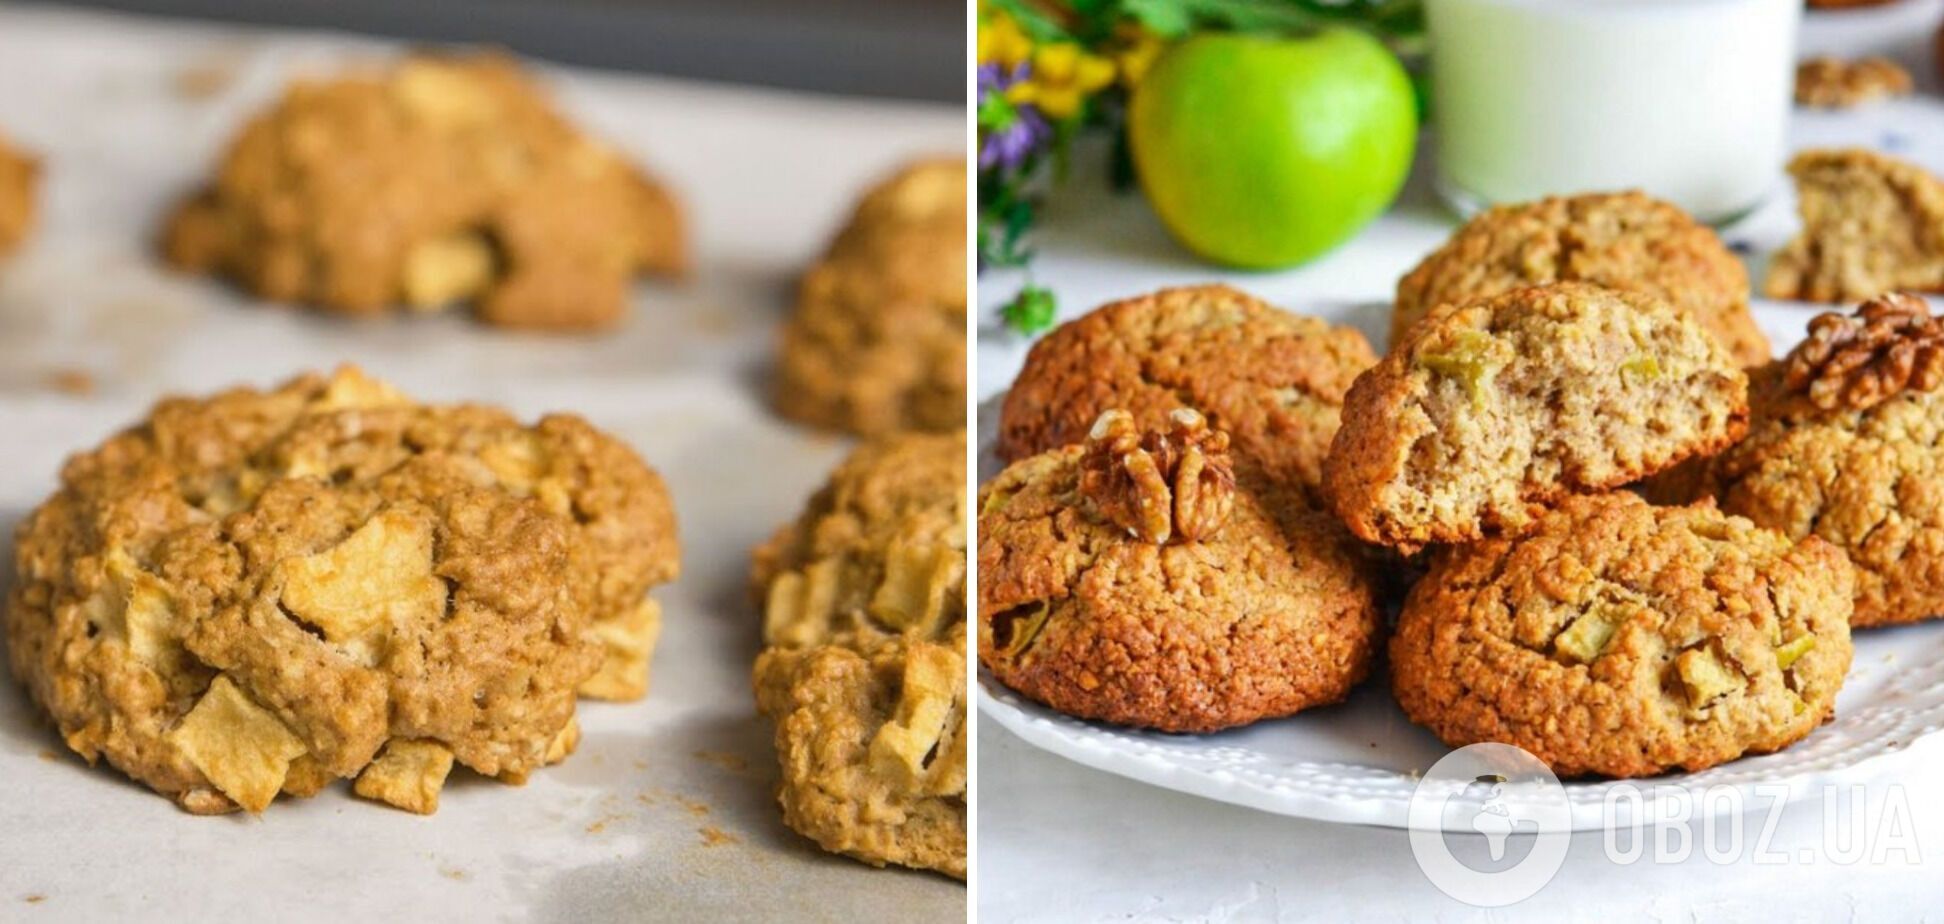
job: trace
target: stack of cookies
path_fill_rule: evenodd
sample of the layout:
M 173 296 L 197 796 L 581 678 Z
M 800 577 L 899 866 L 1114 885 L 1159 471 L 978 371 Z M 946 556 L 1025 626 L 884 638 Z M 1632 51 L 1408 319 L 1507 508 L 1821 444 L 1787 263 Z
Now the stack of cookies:
M 1850 659 L 1851 568 L 1838 549 L 1813 538 L 1798 542 L 1707 505 L 1659 508 L 1620 488 L 1733 444 L 1748 429 L 1748 379 L 1733 356 L 1689 315 L 1651 294 L 1560 282 L 1434 310 L 1355 384 L 1325 468 L 1325 491 L 1335 512 L 1361 539 L 1410 553 L 1428 549 L 1428 571 L 1407 596 L 1390 647 L 1393 691 L 1407 714 L 1454 746 L 1489 740 L 1521 746 L 1564 775 L 1636 776 L 1703 767 L 1792 744 L 1829 717 Z
M 778 412 L 806 424 L 868 437 L 810 499 L 802 515 L 755 552 L 752 584 L 764 607 L 763 644 L 752 676 L 759 710 L 773 721 L 781 774 L 776 790 L 785 823 L 825 848 L 880 867 L 895 864 L 967 876 L 966 588 L 965 281 L 966 171 L 961 160 L 939 158 L 912 163 L 866 192 L 823 256 L 802 278 L 794 313 L 783 329 L 773 401 Z
M 1390 352 L 1378 359 L 1355 332 L 1283 312 L 1224 286 L 1176 289 L 1106 306 L 1060 328 L 1035 346 L 1001 413 L 997 452 L 1012 463 L 979 494 L 979 658 L 998 681 L 1069 715 L 1172 732 L 1212 732 L 1340 700 L 1366 676 L 1382 640 L 1377 565 L 1423 575 L 1404 597 L 1388 646 L 1392 692 L 1408 716 L 1454 746 L 1490 741 L 1520 745 L 1563 775 L 1638 776 L 1702 768 L 1791 745 L 1830 718 L 1852 657 L 1850 628 L 1944 614 L 1944 480 L 1944 327 L 1915 296 L 1882 296 L 1851 315 L 1818 317 L 1806 342 L 1777 362 L 1749 313 L 1747 274 L 1714 234 L 1668 204 L 1631 192 L 1545 200 L 1483 212 L 1400 282 Z M 1779 269 L 1833 294 L 1894 272 L 1839 242 L 1841 226 L 1812 220 Z M 1909 190 L 1898 221 L 1926 221 L 1925 186 L 1887 181 L 1868 188 Z M 1801 160 L 1798 176 L 1861 167 Z

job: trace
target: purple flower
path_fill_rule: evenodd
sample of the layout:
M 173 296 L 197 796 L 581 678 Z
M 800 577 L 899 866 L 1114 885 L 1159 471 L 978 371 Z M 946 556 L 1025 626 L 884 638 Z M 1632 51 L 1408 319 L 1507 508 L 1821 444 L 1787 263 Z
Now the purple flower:
M 1029 104 L 1016 105 L 1006 99 L 1006 90 L 1029 77 L 1030 67 L 1023 61 L 1008 74 L 997 63 L 978 66 L 978 121 L 981 138 L 979 164 L 980 170 L 1015 169 L 1052 137 L 1051 127 L 1036 107 Z

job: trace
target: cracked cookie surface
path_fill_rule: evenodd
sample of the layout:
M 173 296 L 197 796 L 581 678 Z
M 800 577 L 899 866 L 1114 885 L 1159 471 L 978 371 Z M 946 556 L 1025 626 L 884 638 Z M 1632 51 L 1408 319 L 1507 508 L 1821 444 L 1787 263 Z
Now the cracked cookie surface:
M 38 159 L 10 144 L 6 138 L 0 136 L 0 255 L 12 252 L 20 246 L 33 228 L 37 214 L 38 186 L 41 170 Z
M 1864 627 L 1944 617 L 1944 321 L 1933 317 L 1913 295 L 1876 301 L 1904 302 L 1924 318 L 1889 337 L 1810 338 L 1789 356 L 1755 375 L 1748 437 L 1659 492 L 1671 500 L 1713 497 L 1722 509 L 1794 538 L 1815 536 L 1843 550 L 1855 566 L 1857 587 L 1853 625 Z M 1906 363 L 1891 359 L 1899 344 L 1911 344 Z M 1861 319 L 1831 313 L 1817 319 L 1853 323 Z M 1821 347 L 1825 341 L 1849 345 Z
M 752 677 L 760 710 L 775 722 L 775 742 L 783 773 L 776 792 L 787 824 L 829 849 L 881 867 L 888 862 L 966 876 L 965 571 L 966 436 L 962 430 L 952 433 L 908 433 L 879 437 L 855 449 L 811 499 L 802 515 L 755 552 L 751 580 L 764 605 L 764 643 Z
M 1166 543 L 1155 543 L 1098 514 L 1083 492 L 1084 444 L 1052 450 L 1014 463 L 981 490 L 978 523 L 978 646 L 981 663 L 1010 688 L 1069 715 L 1173 732 L 1212 732 L 1339 701 L 1367 674 L 1382 628 L 1370 567 L 1353 540 L 1333 520 L 1291 497 L 1268 497 L 1247 480 L 1236 483 L 1218 527 L 1194 540 L 1171 528 Z
M 1353 386 L 1324 471 L 1330 505 L 1358 537 L 1411 551 L 1428 543 L 1461 542 L 1523 529 L 1560 497 L 1628 484 L 1690 458 L 1718 451 L 1742 435 L 1747 420 L 1747 377 L 1718 342 L 1687 317 L 1651 295 L 1569 283 L 1518 290 L 1464 307 L 1444 308 L 1410 330 L 1404 341 Z
M 1520 746 L 1544 761 L 1559 775 L 1647 776 L 1677 768 L 1694 772 L 1751 753 L 1767 753 L 1791 745 L 1829 718 L 1852 656 L 1849 632 L 1851 569 L 1839 550 L 1814 538 L 1799 543 L 1707 506 L 1655 507 L 1625 492 L 1571 498 L 1518 540 L 1494 539 L 1440 550 L 1405 604 L 1389 649 L 1394 692 L 1406 714 L 1454 747 L 1488 740 Z
M 679 570 L 673 514 L 661 481 L 631 450 L 571 415 L 551 415 L 529 426 L 487 406 L 421 406 L 383 384 L 347 368 L 330 377 L 303 376 L 269 392 L 238 388 L 204 399 L 168 398 L 145 421 L 64 465 L 60 490 L 19 525 L 5 626 L 12 669 L 76 754 L 110 764 L 196 813 L 264 809 L 279 792 L 306 797 L 337 778 L 358 778 L 357 792 L 415 811 L 430 811 L 453 762 L 513 783 L 572 749 L 577 694 L 625 695 L 643 687 L 657 611 L 644 594 Z
M 1788 168 L 1797 188 L 1801 231 L 1773 256 L 1763 288 L 1771 298 L 1823 302 L 1859 302 L 1893 291 L 1944 292 L 1944 181 L 1914 164 L 1867 150 L 1809 150 L 1795 156 Z
M 1009 462 L 1082 441 L 1103 411 L 1117 408 L 1131 413 L 1138 428 L 1164 428 L 1172 411 L 1192 407 L 1229 435 L 1239 465 L 1278 481 L 1314 490 L 1319 483 L 1323 457 L 1338 426 L 1345 394 L 1354 378 L 1377 359 L 1359 331 L 1286 312 L 1232 288 L 1216 285 L 1169 289 L 1106 305 L 1061 326 L 1036 343 L 1002 404 L 997 454 Z
M 1515 289 L 1558 282 L 1581 282 L 1657 296 L 1695 319 L 1744 367 L 1769 361 L 1770 346 L 1749 312 L 1749 278 L 1741 263 L 1716 234 L 1673 205 L 1637 192 L 1547 198 L 1536 202 L 1494 207 L 1473 218 L 1398 283 L 1390 340 L 1392 347 L 1402 342 L 1409 327 L 1440 306 L 1472 303 Z
M 212 183 L 180 204 L 165 226 L 161 250 L 168 262 L 188 271 L 229 276 L 266 299 L 312 304 L 353 316 L 384 313 L 401 304 L 414 311 L 433 311 L 468 302 L 487 323 L 526 328 L 581 329 L 610 326 L 624 317 L 629 284 L 638 273 L 681 275 L 688 262 L 678 207 L 669 190 L 614 151 L 568 124 L 513 59 L 496 54 L 441 55 L 421 52 L 382 70 L 292 83 L 275 106 L 249 121 L 224 154 Z
M 800 280 L 795 308 L 782 330 L 773 404 L 785 416 L 820 427 L 869 436 L 905 430 L 948 431 L 966 426 L 966 167 L 962 158 L 939 158 L 912 163 L 867 191 L 822 257 Z

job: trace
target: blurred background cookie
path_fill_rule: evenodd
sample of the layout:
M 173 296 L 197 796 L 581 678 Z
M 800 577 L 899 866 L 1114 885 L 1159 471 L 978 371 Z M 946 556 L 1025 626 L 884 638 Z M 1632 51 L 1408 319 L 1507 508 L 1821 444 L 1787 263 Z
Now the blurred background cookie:
M 1866 149 L 1821 149 L 1801 152 L 1788 164 L 1795 183 L 1801 229 L 1771 260 L 1763 288 L 1768 297 L 1817 302 L 1865 301 L 1891 291 L 1944 292 L 1944 182 L 1916 164 Z
M 38 159 L 11 145 L 6 138 L 0 136 L 0 256 L 19 247 L 32 229 L 37 213 L 37 189 L 41 168 Z
M 913 163 L 868 191 L 818 263 L 801 279 L 796 306 L 782 331 L 773 396 L 775 407 L 786 416 L 818 427 L 868 435 L 907 429 L 948 430 L 965 426 L 966 374 L 966 166 L 962 158 L 942 157 Z
M 567 122 L 514 60 L 504 55 L 418 53 L 382 69 L 292 83 L 274 106 L 249 121 L 226 151 L 210 184 L 181 203 L 163 229 L 162 255 L 181 270 L 228 276 L 267 299 L 310 304 L 346 314 L 369 315 L 393 310 L 436 311 L 467 303 L 483 321 L 506 326 L 551 329 L 599 328 L 616 323 L 625 313 L 627 288 L 637 274 L 681 275 L 689 265 L 682 219 L 672 194 L 653 177 Z

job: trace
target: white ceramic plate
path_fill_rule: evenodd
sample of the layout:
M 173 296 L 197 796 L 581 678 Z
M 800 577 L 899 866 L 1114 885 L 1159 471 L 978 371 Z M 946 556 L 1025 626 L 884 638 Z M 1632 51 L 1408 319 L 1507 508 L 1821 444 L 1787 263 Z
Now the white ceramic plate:
M 1171 789 L 1280 814 L 1336 822 L 1406 828 L 1410 800 L 1419 776 L 1448 751 L 1433 735 L 1409 722 L 1388 693 L 1388 677 L 1372 677 L 1344 704 L 1206 736 L 1172 735 L 1102 725 L 1062 715 L 1017 695 L 981 670 L 978 700 L 984 715 L 1035 746 L 1094 768 Z M 1780 797 L 1791 801 L 1839 778 L 1850 767 L 1903 750 L 1944 724 L 1944 621 L 1859 632 L 1852 670 L 1839 697 L 1836 719 L 1781 753 L 1743 759 L 1699 773 L 1673 775 L 1624 784 L 1639 789 L 1640 801 L 1617 800 L 1613 814 L 1623 824 L 1686 817 L 1691 812 L 1759 809 Z M 1571 830 L 1601 828 L 1614 781 L 1567 782 Z M 1757 306 L 1757 318 L 1775 340 L 1778 353 L 1793 343 L 1810 313 L 1798 308 Z M 981 480 L 990 479 L 1000 468 L 992 452 L 1001 395 L 986 402 L 980 413 Z M 1372 328 L 1368 317 L 1347 315 L 1335 320 Z M 1713 787 L 1732 787 L 1736 795 L 1698 797 Z

